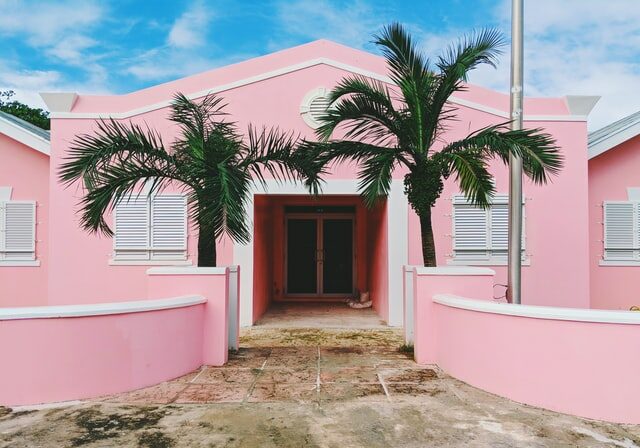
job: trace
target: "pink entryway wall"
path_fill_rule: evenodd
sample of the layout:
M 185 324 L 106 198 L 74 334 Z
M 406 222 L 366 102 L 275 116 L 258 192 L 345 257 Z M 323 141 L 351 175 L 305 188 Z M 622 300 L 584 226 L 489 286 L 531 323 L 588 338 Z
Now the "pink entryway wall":
M 285 206 L 353 206 L 355 210 L 354 219 L 355 228 L 354 237 L 355 261 L 354 270 L 355 290 L 362 292 L 369 291 L 375 311 L 386 321 L 388 317 L 387 278 L 388 271 L 386 241 L 386 202 L 382 201 L 374 210 L 368 210 L 358 195 L 325 195 L 318 197 L 306 195 L 276 195 L 260 194 L 254 196 L 253 275 L 253 323 L 257 322 L 273 301 L 293 300 L 285 295 Z M 350 296 L 348 294 L 340 298 L 324 298 L 316 300 L 342 300 Z M 294 300 L 314 300 L 311 298 L 299 298 Z
M 0 266 L 0 307 L 43 305 L 47 303 L 47 273 L 49 266 L 48 248 L 49 240 L 48 227 L 50 210 L 49 206 L 49 156 L 0 133 L 0 187 L 7 186 L 12 188 L 11 200 L 27 200 L 36 202 L 36 237 L 35 254 L 40 266 Z
M 628 188 L 640 188 L 640 136 L 636 136 L 614 148 L 589 160 L 589 255 L 590 277 L 590 299 L 592 308 L 628 310 L 631 306 L 640 306 L 640 270 L 639 266 L 601 265 L 604 251 L 603 201 L 628 201 Z

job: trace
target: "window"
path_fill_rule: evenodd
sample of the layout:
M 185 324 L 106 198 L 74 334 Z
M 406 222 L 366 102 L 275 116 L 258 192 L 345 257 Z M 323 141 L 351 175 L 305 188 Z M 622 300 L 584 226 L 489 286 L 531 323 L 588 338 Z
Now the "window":
M 0 264 L 17 264 L 24 263 L 28 264 L 35 261 L 35 230 L 36 222 L 35 218 L 36 206 L 35 201 L 0 201 Z
M 468 264 L 478 263 L 487 264 L 505 264 L 507 260 L 508 236 L 508 195 L 501 194 L 495 196 L 489 208 L 485 209 L 474 206 L 462 195 L 455 195 L 453 201 L 453 262 Z M 524 257 L 524 225 L 522 243 Z
M 187 260 L 187 215 L 186 198 L 179 194 L 169 194 L 153 196 L 133 195 L 120 201 L 115 208 L 114 261 L 174 261 Z
M 611 201 L 604 203 L 604 260 L 611 261 L 617 261 L 638 262 L 640 265 L 640 229 L 639 224 L 640 206 L 640 202 L 630 201 Z

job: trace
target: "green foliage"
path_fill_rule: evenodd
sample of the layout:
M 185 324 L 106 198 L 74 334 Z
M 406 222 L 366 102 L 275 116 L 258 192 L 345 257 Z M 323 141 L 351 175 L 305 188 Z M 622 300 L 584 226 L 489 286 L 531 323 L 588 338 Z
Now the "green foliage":
M 320 168 L 334 161 L 356 161 L 359 167 L 360 191 L 366 204 L 370 206 L 389 193 L 394 168 L 402 165 L 407 171 L 404 180 L 405 192 L 412 207 L 421 219 L 424 264 L 435 266 L 435 254 L 429 212 L 442 192 L 444 180 L 452 175 L 468 199 L 480 206 L 487 206 L 494 193 L 492 177 L 488 170 L 491 160 L 497 158 L 507 163 L 510 153 L 522 157 L 524 173 L 535 182 L 541 184 L 548 182 L 550 176 L 558 173 L 562 166 L 563 159 L 552 137 L 538 129 L 511 132 L 504 124 L 483 128 L 456 142 L 443 142 L 443 133 L 456 121 L 456 108 L 447 100 L 456 92 L 464 90 L 469 72 L 483 63 L 495 67 L 505 41 L 498 30 L 483 30 L 460 39 L 432 61 L 420 52 L 412 38 L 401 25 L 394 23 L 384 28 L 373 42 L 379 46 L 386 61 L 393 86 L 359 76 L 351 76 L 342 80 L 329 95 L 331 106 L 322 118 L 322 124 L 316 132 L 321 142 L 305 142 L 302 146 L 316 153 Z M 343 139 L 331 139 L 337 130 L 343 133 Z M 434 149 L 435 144 L 444 146 L 438 150 Z
M 50 130 L 50 125 L 49 112 L 39 108 L 34 108 L 13 99 L 15 92 L 11 90 L 6 91 L 0 91 L 0 111 L 10 114 L 17 117 L 45 130 Z
M 221 99 L 212 94 L 194 102 L 181 94 L 177 94 L 172 102 L 170 119 L 180 127 L 179 138 L 168 148 L 158 132 L 143 126 L 111 120 L 98 122 L 96 133 L 76 136 L 59 173 L 61 181 L 68 185 L 81 181 L 87 191 L 80 203 L 82 209 L 81 222 L 85 230 L 111 235 L 112 231 L 104 218 L 120 200 L 137 191 L 145 184 L 150 185 L 150 195 L 159 192 L 170 186 L 181 188 L 187 194 L 191 217 L 199 228 L 199 266 L 216 265 L 215 240 L 227 234 L 233 241 L 247 243 L 251 236 L 245 209 L 253 181 L 265 184 L 265 172 L 279 180 L 302 181 L 313 193 L 318 191 L 323 168 L 316 165 L 316 158 L 303 149 L 296 151 L 297 138 L 290 133 L 284 133 L 276 129 L 259 129 L 249 126 L 246 137 L 240 133 L 235 123 L 229 122 Z

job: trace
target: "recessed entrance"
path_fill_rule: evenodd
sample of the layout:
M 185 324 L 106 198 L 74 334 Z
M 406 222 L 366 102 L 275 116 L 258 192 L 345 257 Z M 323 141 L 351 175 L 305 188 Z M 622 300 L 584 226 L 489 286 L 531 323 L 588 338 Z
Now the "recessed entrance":
M 343 206 L 291 206 L 285 208 L 286 231 L 285 284 L 284 297 L 288 299 L 303 298 L 321 299 L 350 296 L 354 294 L 355 286 L 354 270 L 355 260 L 354 231 L 355 227 L 355 207 Z

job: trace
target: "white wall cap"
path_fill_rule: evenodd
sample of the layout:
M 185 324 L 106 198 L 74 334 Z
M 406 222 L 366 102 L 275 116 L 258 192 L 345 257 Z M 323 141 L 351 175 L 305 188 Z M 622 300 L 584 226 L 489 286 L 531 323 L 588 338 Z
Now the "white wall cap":
M 20 307 L 6 308 L 0 308 L 0 321 L 5 320 L 31 319 L 52 318 L 85 317 L 94 316 L 143 312 L 163 310 L 191 306 L 205 303 L 208 300 L 199 295 L 190 295 L 172 298 L 121 302 L 90 304 L 53 306 Z
M 165 266 L 161 267 L 155 267 L 147 269 L 146 273 L 149 275 L 225 275 L 229 269 L 225 267 L 205 267 L 189 266 L 185 267 L 175 266 Z
M 621 311 L 578 308 L 567 308 L 543 306 L 525 305 L 470 299 L 448 294 L 438 294 L 433 296 L 433 302 L 450 307 L 473 311 L 539 319 L 559 320 L 585 322 L 640 325 L 640 312 L 630 311 Z
M 40 95 L 47 107 L 51 113 L 64 112 L 71 112 L 72 109 L 78 97 L 77 93 L 73 92 L 41 92 Z
M 565 101 L 571 115 L 580 116 L 588 116 L 593 109 L 597 103 L 602 97 L 599 96 L 565 95 Z
M 449 266 L 427 267 L 415 266 L 414 269 L 417 275 L 434 275 L 447 276 L 495 276 L 495 271 L 489 268 L 468 266 Z

